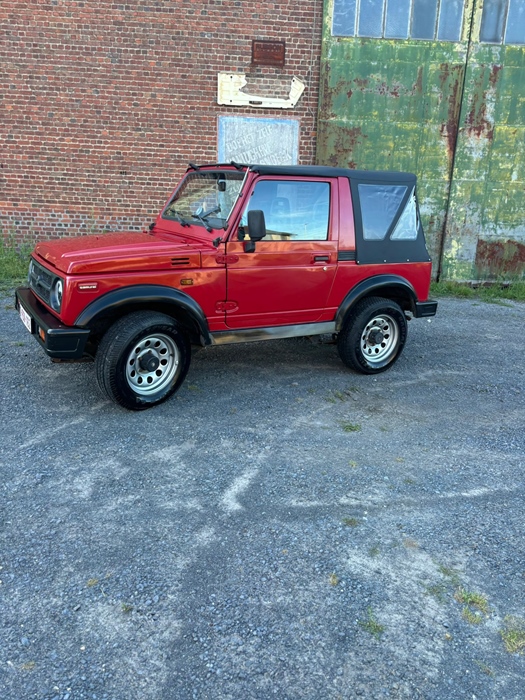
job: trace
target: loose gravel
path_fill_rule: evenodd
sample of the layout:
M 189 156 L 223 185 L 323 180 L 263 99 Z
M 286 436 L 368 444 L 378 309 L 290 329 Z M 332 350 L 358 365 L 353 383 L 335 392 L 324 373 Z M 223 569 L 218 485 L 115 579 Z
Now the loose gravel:
M 525 619 L 524 484 L 525 440 L 525 304 L 442 300 L 435 319 L 411 321 L 405 353 L 390 371 L 373 378 L 346 371 L 333 345 L 302 339 L 217 347 L 196 352 L 185 384 L 172 400 L 148 412 L 128 413 L 99 395 L 92 364 L 53 365 L 23 327 L 9 297 L 0 307 L 1 407 L 2 432 L 0 562 L 0 699 L 5 700 L 295 700 L 300 699 L 523 700 L 525 683 L 525 656 L 507 651 L 500 631 Z M 477 594 L 486 611 L 470 602 L 467 594 Z

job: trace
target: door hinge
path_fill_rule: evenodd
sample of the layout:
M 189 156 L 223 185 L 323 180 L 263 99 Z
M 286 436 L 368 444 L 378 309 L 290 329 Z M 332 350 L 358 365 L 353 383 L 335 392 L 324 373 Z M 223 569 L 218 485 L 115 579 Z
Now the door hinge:
M 220 254 L 216 256 L 216 260 L 217 264 L 231 264 L 235 263 L 239 261 L 239 256 L 237 255 L 228 255 Z

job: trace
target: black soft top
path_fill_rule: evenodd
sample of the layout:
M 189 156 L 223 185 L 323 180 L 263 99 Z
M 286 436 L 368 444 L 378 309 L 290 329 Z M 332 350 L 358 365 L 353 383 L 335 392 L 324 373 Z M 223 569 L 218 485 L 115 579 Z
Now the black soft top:
M 289 176 L 320 177 L 345 177 L 351 180 L 362 182 L 381 182 L 409 184 L 416 184 L 416 177 L 413 173 L 394 171 L 386 171 L 358 170 L 326 166 L 314 165 L 285 166 L 281 165 L 252 165 L 248 168 L 254 172 L 264 175 Z

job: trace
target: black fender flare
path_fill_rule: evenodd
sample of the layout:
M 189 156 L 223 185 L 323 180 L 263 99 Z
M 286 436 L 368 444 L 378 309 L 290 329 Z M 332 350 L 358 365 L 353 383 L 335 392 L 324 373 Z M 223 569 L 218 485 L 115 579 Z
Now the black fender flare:
M 110 313 L 118 314 L 128 306 L 132 307 L 159 306 L 165 306 L 169 315 L 169 310 L 182 310 L 184 316 L 192 321 L 198 330 L 204 345 L 210 345 L 212 341 L 206 317 L 202 309 L 196 301 L 187 294 L 177 289 L 161 285 L 143 284 L 122 287 L 104 294 L 89 304 L 80 314 L 75 321 L 75 325 L 82 328 L 88 327 L 103 315 Z
M 382 296 L 396 300 L 396 297 L 410 300 L 409 310 L 414 311 L 417 300 L 417 295 L 412 285 L 404 278 L 397 275 L 387 274 L 381 274 L 363 280 L 354 287 L 345 297 L 338 309 L 335 319 L 336 332 L 341 331 L 344 321 L 352 307 L 363 298 L 366 296 Z

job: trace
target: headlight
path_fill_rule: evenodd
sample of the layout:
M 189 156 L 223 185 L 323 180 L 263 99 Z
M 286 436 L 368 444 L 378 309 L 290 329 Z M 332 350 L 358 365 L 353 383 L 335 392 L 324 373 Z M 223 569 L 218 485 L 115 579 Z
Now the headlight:
M 63 281 L 59 278 L 57 278 L 53 285 L 50 296 L 50 305 L 55 311 L 59 312 L 61 308 L 63 292 Z

